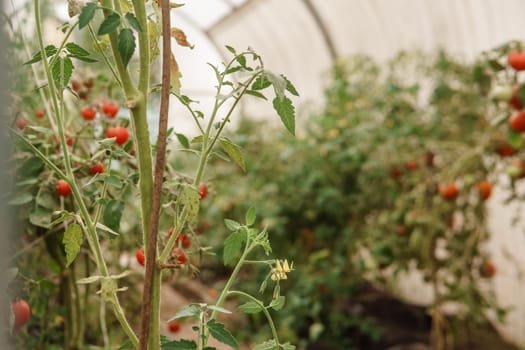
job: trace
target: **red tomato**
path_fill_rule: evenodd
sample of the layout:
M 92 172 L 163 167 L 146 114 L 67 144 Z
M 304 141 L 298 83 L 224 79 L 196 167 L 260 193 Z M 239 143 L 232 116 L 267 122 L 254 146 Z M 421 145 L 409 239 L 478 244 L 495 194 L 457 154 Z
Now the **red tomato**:
M 23 325 L 24 326 L 28 321 L 30 317 L 31 312 L 30 307 L 26 301 L 22 299 L 19 300 L 12 303 L 12 309 L 14 316 L 14 321 L 12 333 L 15 336 Z
M 179 233 L 176 238 L 175 241 L 175 242 L 178 247 L 179 243 L 180 241 L 181 243 L 183 248 L 189 248 L 191 245 L 191 241 L 189 237 L 185 234 Z
M 65 180 L 61 179 L 60 178 L 57 182 L 57 186 L 56 191 L 59 196 L 66 196 L 70 195 L 72 191 L 70 186 Z
M 523 104 L 518 94 L 520 87 L 519 85 L 515 85 L 513 89 L 511 99 L 510 97 L 509 103 L 513 108 L 519 110 L 523 108 Z
M 102 162 L 98 162 L 98 163 L 90 167 L 90 173 L 93 175 L 97 174 L 105 172 L 104 171 L 104 164 Z
M 38 110 L 37 110 L 35 114 L 38 119 L 42 119 L 44 116 L 44 111 L 40 109 Z
M 180 264 L 185 264 L 187 260 L 186 256 L 183 249 L 179 248 L 174 248 L 172 252 L 172 253 Z
M 504 157 L 507 157 L 513 155 L 517 151 L 508 144 L 502 144 L 496 148 L 497 153 Z
M 487 277 L 490 278 L 494 276 L 496 272 L 496 268 L 494 264 L 490 261 L 486 261 L 483 265 L 481 269 L 481 273 L 483 277 Z
M 406 161 L 405 167 L 409 170 L 414 170 L 418 167 L 418 163 L 415 161 L 408 161 L 407 163 Z
M 95 117 L 97 112 L 96 109 L 89 107 L 85 107 L 81 109 L 81 114 L 84 120 L 93 120 Z
M 201 184 L 199 187 L 199 192 L 200 198 L 201 200 L 206 198 L 207 194 L 207 186 L 205 184 Z
M 439 187 L 439 191 L 440 193 L 445 199 L 450 200 L 455 199 L 459 193 L 459 191 L 455 182 L 451 182 L 447 184 L 440 184 Z
M 136 259 L 139 264 L 143 266 L 144 266 L 145 262 L 145 258 L 144 251 L 142 248 L 139 248 L 136 252 Z
M 487 200 L 490 196 L 492 191 L 492 185 L 489 181 L 485 180 L 483 181 L 481 181 L 477 184 L 480 195 L 483 200 Z
M 513 51 L 508 54 L 508 64 L 513 68 L 518 71 L 525 70 L 525 52 L 523 52 Z
M 525 132 L 525 110 L 521 110 L 513 114 L 509 119 L 509 124 L 512 129 L 517 132 Z
M 170 332 L 175 333 L 179 332 L 180 328 L 180 323 L 176 320 L 173 321 L 168 324 L 168 325 Z
M 116 138 L 115 142 L 120 145 L 121 145 L 127 142 L 129 138 L 129 133 L 126 127 L 120 126 L 116 127 L 108 127 L 107 131 L 106 132 L 106 136 L 109 138 Z
M 28 124 L 27 120 L 25 118 L 21 117 L 16 120 L 16 125 L 18 129 L 23 130 Z
M 107 103 L 103 104 L 102 109 L 103 113 L 110 118 L 114 118 L 117 114 L 119 110 L 119 106 L 117 103 L 113 102 L 105 102 Z

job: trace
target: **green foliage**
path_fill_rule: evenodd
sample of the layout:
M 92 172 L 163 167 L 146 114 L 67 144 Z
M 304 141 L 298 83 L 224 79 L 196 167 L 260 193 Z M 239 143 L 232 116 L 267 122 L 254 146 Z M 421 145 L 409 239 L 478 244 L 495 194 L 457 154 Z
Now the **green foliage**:
M 66 267 L 70 266 L 77 256 L 80 251 L 81 246 L 83 241 L 83 237 L 82 230 L 81 226 L 75 223 L 68 226 L 64 234 L 63 243 L 65 247 L 66 257 Z

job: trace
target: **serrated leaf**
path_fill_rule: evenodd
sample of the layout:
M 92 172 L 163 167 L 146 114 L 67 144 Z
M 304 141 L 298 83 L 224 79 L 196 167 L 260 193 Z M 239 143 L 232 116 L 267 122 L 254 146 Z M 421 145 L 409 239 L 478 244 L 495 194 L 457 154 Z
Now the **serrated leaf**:
M 182 187 L 180 198 L 181 204 L 185 206 L 188 212 L 188 217 L 187 219 L 190 224 L 194 223 L 197 217 L 199 211 L 200 205 L 200 196 L 198 191 L 193 187 L 187 185 Z
M 237 231 L 241 226 L 242 225 L 238 222 L 234 220 L 228 219 L 224 219 L 224 222 L 227 228 L 231 231 Z
M 84 56 L 72 56 L 72 55 L 68 57 L 73 57 L 78 60 L 88 63 L 91 63 L 98 62 L 98 60 L 88 57 Z
M 237 57 L 236 60 L 242 67 L 246 67 L 246 57 L 243 55 L 241 55 Z
M 118 50 L 121 58 L 123 62 L 124 66 L 127 66 L 132 57 L 136 47 L 135 38 L 131 29 L 125 28 L 120 31 L 118 38 Z
M 88 56 L 91 54 L 86 50 L 84 49 L 80 46 L 72 42 L 70 42 L 65 45 L 66 50 L 74 57 L 76 57 L 80 56 L 80 57 L 84 56 Z
M 225 45 L 225 48 L 234 55 L 236 55 L 236 50 L 232 47 L 228 45 Z
M 281 73 L 281 77 L 285 80 L 286 84 L 286 90 L 291 93 L 291 94 L 295 96 L 299 96 L 299 94 L 296 89 L 294 85 L 283 75 Z
M 212 310 L 220 313 L 231 314 L 232 312 L 224 308 L 214 305 L 209 305 L 206 307 L 210 310 Z
M 200 311 L 201 313 L 200 307 L 194 304 L 191 304 L 186 306 L 178 312 L 172 317 L 167 321 L 168 323 L 178 319 L 195 316 L 199 315 Z
M 136 31 L 140 33 L 141 31 L 142 33 L 142 29 L 139 22 L 133 13 L 128 12 L 128 13 L 125 14 L 125 18 L 129 25 Z
M 97 4 L 94 2 L 90 2 L 85 5 L 81 10 L 79 17 L 79 30 L 83 28 L 89 24 L 89 23 L 93 18 L 95 14 L 95 12 L 97 8 Z
M 278 347 L 274 339 L 267 341 L 256 345 L 253 350 L 278 350 Z
M 229 139 L 225 137 L 224 137 L 220 139 L 220 144 L 223 150 L 227 153 L 230 158 L 232 158 L 243 171 L 246 172 L 246 166 L 244 158 L 242 154 L 241 147 L 234 143 Z
M 83 241 L 83 237 L 82 230 L 81 226 L 75 223 L 68 226 L 64 234 L 63 241 L 61 242 L 65 245 L 66 259 L 66 268 L 73 262 L 80 251 L 81 246 Z
M 109 185 L 119 189 L 123 187 L 123 182 L 117 177 L 113 175 L 112 175 L 105 177 L 105 182 Z
M 254 96 L 262 99 L 267 100 L 267 98 L 261 93 L 257 91 L 253 90 L 246 90 L 245 92 L 246 94 Z
M 53 80 L 57 81 L 57 85 L 62 88 L 67 86 L 72 74 L 74 67 L 72 61 L 69 57 L 61 58 L 63 57 L 57 57 L 53 64 L 51 68 L 52 72 Z
M 103 220 L 104 224 L 112 230 L 118 232 L 120 229 L 120 221 L 122 216 L 122 212 L 124 207 L 124 203 L 120 200 L 112 199 L 107 204 L 104 209 L 103 216 Z
M 220 323 L 213 319 L 207 322 L 207 327 L 211 336 L 220 342 L 230 346 L 237 349 L 238 345 L 237 342 L 231 333 L 225 328 L 224 324 Z
M 51 220 L 52 211 L 50 210 L 37 205 L 31 212 L 29 216 L 29 219 L 30 223 L 36 226 L 44 227 L 46 228 L 50 226 Z
M 176 41 L 179 46 L 188 47 L 192 49 L 193 49 L 193 47 L 187 40 L 186 34 L 185 34 L 183 30 L 173 27 L 175 28 L 171 28 L 171 37 L 173 37 Z
M 177 62 L 173 53 L 171 53 L 170 58 L 170 78 L 171 92 L 175 94 L 175 95 L 179 95 L 180 93 L 180 89 L 181 85 L 180 80 L 182 76 Z
M 44 50 L 47 58 L 54 55 L 58 52 L 58 49 L 53 45 L 47 45 Z M 40 51 L 38 51 L 38 52 L 34 54 L 32 58 L 28 61 L 24 63 L 24 65 L 31 64 L 38 62 L 42 60 L 42 56 Z
M 247 314 L 255 314 L 261 312 L 263 309 L 259 304 L 253 301 L 249 301 L 251 302 L 248 302 L 239 306 L 239 309 L 243 312 Z
M 254 206 L 250 207 L 246 213 L 245 217 L 246 223 L 249 226 L 253 225 L 255 223 L 256 217 L 256 211 L 254 207 L 252 207 Z
M 107 17 L 101 24 L 97 33 L 99 36 L 112 33 L 113 32 L 119 27 L 121 20 L 120 16 L 116 13 L 113 13 Z
M 7 202 L 8 205 L 12 205 L 16 206 L 17 205 L 21 205 L 26 204 L 32 201 L 34 197 L 32 193 L 28 192 L 17 193 L 16 197 L 13 198 Z
M 281 97 L 276 96 L 273 101 L 273 106 L 275 110 L 280 117 L 286 129 L 293 135 L 295 135 L 295 110 L 291 100 L 286 97 L 279 98 Z
M 75 282 L 78 284 L 89 284 L 100 281 L 103 277 L 104 276 L 90 276 L 88 277 L 87 277 L 80 279 Z
M 235 263 L 236 257 L 240 254 L 242 247 L 243 243 L 245 240 L 245 235 L 239 232 L 233 232 L 225 239 L 224 244 L 223 255 L 224 265 L 231 265 Z
M 520 149 L 523 144 L 523 139 L 521 133 L 516 132 L 509 128 L 507 139 L 510 146 L 515 149 Z
M 270 86 L 271 84 L 270 80 L 267 78 L 265 74 L 262 74 L 258 76 L 252 85 L 251 89 L 254 90 L 262 90 Z
M 277 299 L 273 299 L 270 304 L 270 307 L 277 311 L 281 310 L 284 307 L 285 303 L 285 298 L 284 296 L 279 296 Z
M 180 340 L 172 341 L 162 344 L 161 349 L 164 350 L 193 350 L 197 349 L 197 345 L 194 341 L 184 340 L 186 339 L 182 339 Z
M 182 146 L 186 148 L 190 148 L 190 145 L 188 140 L 186 136 L 182 134 L 178 133 L 175 133 L 176 136 L 179 142 Z
M 270 72 L 267 71 L 263 74 L 265 74 L 267 78 L 271 83 L 274 88 L 275 94 L 277 97 L 284 98 L 287 85 L 285 78 L 282 76 L 276 75 Z

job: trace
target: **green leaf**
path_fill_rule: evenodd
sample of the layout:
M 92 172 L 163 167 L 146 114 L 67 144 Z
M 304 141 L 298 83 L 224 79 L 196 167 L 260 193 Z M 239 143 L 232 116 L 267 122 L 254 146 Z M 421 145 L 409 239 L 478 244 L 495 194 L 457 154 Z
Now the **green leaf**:
M 271 84 L 270 80 L 267 78 L 265 74 L 262 74 L 258 76 L 252 85 L 251 89 L 254 90 L 262 90 L 270 86 Z
M 287 343 L 281 344 L 281 345 L 283 349 L 284 350 L 295 350 L 296 348 L 296 346 L 291 344 L 288 341 Z
M 507 139 L 510 146 L 515 149 L 520 149 L 523 144 L 523 139 L 521 133 L 516 132 L 509 128 Z
M 241 55 L 237 57 L 236 60 L 242 67 L 246 67 L 246 57 L 243 55 Z
M 53 79 L 57 82 L 57 86 L 63 88 L 67 86 L 72 74 L 74 67 L 72 61 L 69 57 L 61 58 L 63 57 L 57 57 L 53 64 L 51 68 L 52 72 Z
M 104 209 L 103 218 L 104 224 L 112 230 L 118 232 L 120 229 L 120 221 L 122 216 L 122 212 L 124 207 L 124 203 L 119 200 L 113 199 L 108 202 Z
M 75 282 L 78 284 L 89 284 L 94 283 L 100 281 L 103 277 L 104 276 L 97 275 L 95 276 L 91 276 L 83 278 L 80 279 Z
M 294 85 L 283 75 L 281 73 L 281 77 L 285 80 L 286 84 L 286 90 L 291 93 L 291 94 L 295 96 L 299 96 L 299 94 L 296 89 Z
M 83 28 L 89 24 L 89 23 L 93 18 L 95 14 L 95 12 L 97 8 L 97 4 L 94 2 L 90 2 L 85 5 L 81 10 L 81 11 L 79 15 L 79 30 Z
M 140 33 L 141 31 L 142 33 L 142 29 L 139 22 L 135 16 L 135 15 L 129 12 L 125 14 L 125 18 L 129 25 L 136 31 Z
M 260 344 L 257 344 L 254 348 L 253 350 L 278 350 L 278 347 L 274 339 L 271 340 L 267 341 L 266 341 Z
M 26 204 L 32 201 L 34 197 L 32 193 L 28 192 L 24 192 L 20 193 L 17 193 L 16 197 L 15 197 L 7 202 L 8 205 L 21 205 Z
M 236 258 L 240 253 L 242 245 L 245 240 L 245 236 L 240 232 L 234 232 L 229 235 L 224 242 L 223 259 L 225 265 L 234 265 Z
M 131 29 L 125 28 L 120 31 L 118 38 L 118 50 L 125 67 L 127 66 L 132 57 L 136 47 L 135 38 Z
M 289 98 L 285 97 L 280 98 L 276 96 L 273 101 L 273 106 L 287 130 L 293 135 L 295 135 L 295 110 L 291 100 Z
M 234 143 L 229 139 L 225 137 L 224 137 L 220 139 L 220 144 L 223 150 L 227 153 L 230 158 L 232 158 L 243 171 L 246 172 L 246 166 L 244 158 L 242 154 L 241 147 Z
M 40 191 L 37 196 L 36 199 L 36 203 L 41 206 L 48 209 L 53 210 L 55 210 L 58 206 L 58 201 L 55 195 L 47 191 Z
M 65 247 L 66 257 L 66 268 L 73 262 L 80 251 L 80 248 L 82 244 L 83 239 L 82 230 L 81 226 L 75 223 L 73 223 L 67 227 L 66 231 L 65 231 L 62 243 L 63 243 Z
M 190 145 L 188 140 L 186 136 L 182 134 L 178 133 L 175 133 L 176 136 L 180 144 L 185 148 L 190 148 Z
M 209 305 L 206 307 L 210 310 L 212 310 L 220 313 L 231 314 L 232 312 L 224 308 L 214 305 Z
M 241 226 L 242 225 L 238 222 L 230 219 L 224 219 L 224 222 L 227 227 L 230 231 L 237 231 Z
M 517 95 L 520 102 L 523 104 L 525 103 L 525 84 L 523 84 L 519 87 Z
M 245 217 L 246 223 L 249 226 L 253 225 L 255 223 L 256 217 L 256 211 L 254 207 L 252 207 L 254 206 L 250 207 L 246 213 Z
M 101 223 L 97 223 L 96 225 L 96 229 L 97 228 L 114 236 L 118 236 L 121 235 L 117 232 L 111 229 L 105 225 L 104 225 Z
M 194 341 L 184 340 L 186 339 L 182 339 L 180 340 L 164 343 L 161 347 L 162 350 L 192 350 L 197 349 L 197 345 Z
M 70 42 L 65 45 L 66 50 L 74 57 L 90 56 L 89 55 L 91 54 L 89 52 L 78 45 L 74 43 Z
M 246 90 L 245 92 L 246 94 L 254 96 L 262 99 L 267 100 L 267 98 L 261 93 L 257 91 L 253 90 Z
M 253 301 L 249 301 L 251 302 L 248 302 L 239 306 L 239 309 L 245 313 L 248 314 L 255 314 L 261 312 L 263 309 L 259 304 Z
M 89 63 L 98 62 L 98 60 L 89 57 L 83 56 L 72 56 L 72 55 L 69 57 L 74 57 L 74 58 L 84 62 Z
M 277 311 L 281 310 L 284 307 L 285 303 L 285 298 L 284 296 L 279 296 L 277 299 L 273 299 L 270 304 L 270 307 Z
M 226 45 L 225 44 L 225 48 L 234 55 L 236 55 L 236 51 L 233 47 Z
M 277 97 L 284 98 L 287 85 L 285 78 L 283 76 L 279 76 L 274 74 L 270 72 L 265 72 L 266 78 L 270 81 L 274 88 L 275 94 Z
M 26 177 L 34 177 L 38 176 L 41 172 L 44 166 L 44 162 L 38 157 L 36 156 L 28 159 L 21 165 L 17 172 L 22 175 Z
M 230 332 L 225 328 L 224 324 L 218 322 L 212 319 L 212 320 L 208 321 L 207 326 L 211 336 L 220 342 L 235 348 L 239 347 L 238 346 L 237 342 Z
M 37 205 L 29 215 L 29 219 L 30 223 L 36 226 L 44 227 L 46 228 L 50 226 L 51 220 L 52 211 L 50 210 Z
M 49 45 L 44 49 L 47 58 L 54 55 L 58 52 L 58 49 L 53 45 Z M 24 65 L 31 64 L 38 62 L 42 60 L 42 56 L 40 51 L 39 51 L 33 55 L 32 59 L 24 63 Z
M 107 17 L 101 24 L 98 31 L 97 35 L 101 36 L 102 35 L 109 34 L 115 31 L 119 26 L 121 21 L 120 17 L 117 13 L 113 13 Z
M 200 311 L 201 311 L 199 307 L 199 306 L 192 304 L 186 306 L 182 309 L 176 314 L 167 321 L 168 323 L 178 319 L 195 316 L 199 315 Z
M 194 187 L 187 185 L 182 187 L 180 196 L 180 200 L 181 204 L 187 208 L 188 212 L 188 217 L 187 219 L 189 223 L 193 223 L 196 219 L 199 211 L 200 205 L 200 196 L 198 191 Z
M 106 177 L 105 181 L 107 184 L 116 188 L 119 189 L 123 187 L 123 182 L 117 177 L 113 175 L 111 175 Z

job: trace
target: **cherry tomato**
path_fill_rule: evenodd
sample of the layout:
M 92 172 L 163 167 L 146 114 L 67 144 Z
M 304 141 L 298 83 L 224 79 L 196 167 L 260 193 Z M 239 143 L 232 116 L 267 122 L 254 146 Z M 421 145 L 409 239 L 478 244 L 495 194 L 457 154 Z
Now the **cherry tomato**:
M 70 186 L 65 180 L 61 179 L 60 178 L 57 182 L 57 186 L 56 191 L 59 196 L 66 196 L 70 195 L 72 191 Z

